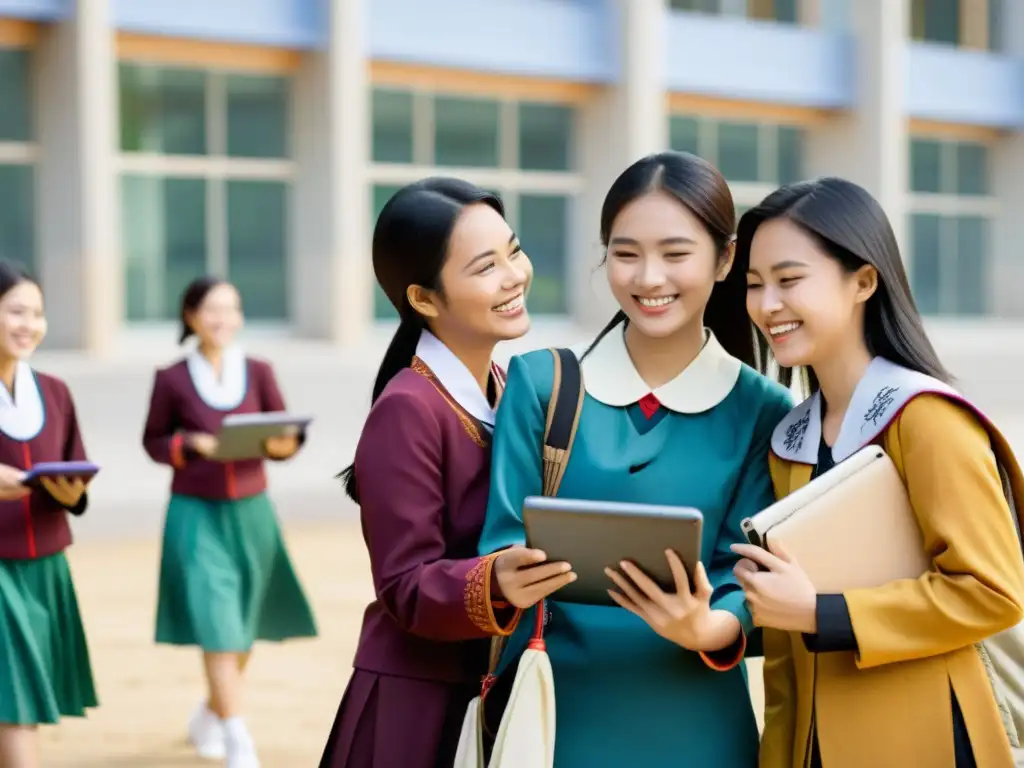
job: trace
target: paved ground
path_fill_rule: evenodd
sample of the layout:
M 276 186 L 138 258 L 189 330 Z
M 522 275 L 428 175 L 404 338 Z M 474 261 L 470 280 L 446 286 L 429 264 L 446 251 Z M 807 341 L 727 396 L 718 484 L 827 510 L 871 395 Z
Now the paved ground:
M 169 473 L 146 459 L 139 443 L 154 365 L 172 359 L 177 350 L 159 335 L 151 342 L 137 343 L 130 355 L 102 363 L 60 354 L 40 355 L 36 366 L 65 377 L 74 391 L 90 455 L 105 467 L 95 485 L 90 513 L 76 527 L 78 542 L 70 554 L 82 602 L 103 706 L 86 721 L 71 721 L 45 731 L 45 765 L 60 768 L 174 768 L 196 765 L 183 741 L 184 722 L 202 693 L 197 655 L 187 651 L 155 647 L 151 642 L 158 554 L 157 546 Z M 316 344 L 265 340 L 250 342 L 250 348 L 274 361 L 292 409 L 317 415 L 305 452 L 292 463 L 271 468 L 272 491 L 284 520 L 296 565 L 309 591 L 322 630 L 320 639 L 259 648 L 251 669 L 247 710 L 267 768 L 302 768 L 315 765 L 348 674 L 361 612 L 370 594 L 365 556 L 351 506 L 343 497 L 332 474 L 349 461 L 366 410 L 370 382 L 387 338 L 380 334 L 363 347 L 345 354 Z M 965 389 L 998 420 L 1015 444 L 1024 450 L 1024 407 L 1018 384 L 1024 371 L 1024 334 L 1017 328 L 976 331 L 968 328 L 937 335 L 938 346 Z M 552 343 L 567 344 L 589 335 L 557 326 L 501 351 L 503 355 Z M 751 676 L 759 700 L 757 670 Z

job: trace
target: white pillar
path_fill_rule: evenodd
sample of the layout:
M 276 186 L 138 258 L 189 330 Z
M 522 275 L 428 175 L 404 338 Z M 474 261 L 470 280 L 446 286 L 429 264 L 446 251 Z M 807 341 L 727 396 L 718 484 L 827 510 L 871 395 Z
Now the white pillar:
M 578 130 L 579 143 L 578 158 L 586 183 L 576 205 L 572 264 L 570 274 L 572 315 L 577 322 L 587 326 L 601 326 L 614 314 L 616 307 L 602 272 L 595 270 L 603 255 L 600 243 L 600 212 L 605 195 L 616 177 L 632 163 L 646 155 L 666 149 L 668 144 L 668 117 L 666 109 L 667 5 L 665 0 L 608 0 L 608 25 L 619 32 L 619 80 L 580 110 Z
M 1021 255 L 1021 244 L 1024 240 L 1024 135 L 1021 128 L 998 139 L 991 159 L 992 193 L 998 199 L 1001 209 L 993 227 L 989 252 L 991 261 L 990 280 L 993 313 L 1000 316 L 1020 318 L 1024 317 L 1024 302 L 1019 289 L 1024 279 L 1024 259 Z M 1024 3 L 1015 0 L 1003 4 L 1002 42 L 1006 53 L 1018 59 L 1024 59 Z
M 367 54 L 368 24 L 366 0 L 323 1 L 328 24 L 322 49 L 307 54 L 297 79 L 295 106 L 295 150 L 298 173 L 293 201 L 293 273 L 290 303 L 299 333 L 344 344 L 361 341 L 372 322 L 372 273 L 369 236 L 370 214 L 366 167 L 369 158 L 370 90 Z
M 39 209 L 40 277 L 46 294 L 49 322 L 48 347 L 84 349 L 99 356 L 110 352 L 123 320 L 124 288 L 119 226 L 119 199 L 114 160 L 118 144 L 117 121 L 116 62 L 110 0 L 73 0 L 70 14 L 44 30 L 37 51 L 36 87 L 41 158 L 39 164 Z
M 854 102 L 851 108 L 810 132 L 805 161 L 810 176 L 835 175 L 847 178 L 866 188 L 885 208 L 905 256 L 909 245 L 905 237 L 908 182 L 908 146 L 906 100 L 907 78 L 906 51 L 909 23 L 909 0 L 857 0 L 847 6 L 850 28 L 856 44 Z

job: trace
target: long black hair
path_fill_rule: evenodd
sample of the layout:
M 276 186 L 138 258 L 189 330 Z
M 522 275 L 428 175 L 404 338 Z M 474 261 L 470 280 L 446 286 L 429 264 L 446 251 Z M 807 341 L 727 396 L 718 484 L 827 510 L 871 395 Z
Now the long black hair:
M 922 319 L 914 301 L 895 235 L 883 208 L 865 189 L 847 180 L 834 176 L 796 183 L 780 188 L 742 216 L 738 227 L 735 272 L 742 277 L 749 267 L 751 244 L 759 226 L 768 220 L 784 218 L 792 222 L 816 241 L 820 248 L 851 274 L 867 264 L 877 271 L 879 284 L 865 306 L 864 337 L 869 353 L 948 383 L 952 383 L 952 377 L 942 364 L 924 329 Z M 760 371 L 767 374 L 772 360 L 767 340 L 758 334 Z M 794 370 L 778 367 L 778 379 L 788 387 L 794 379 Z M 813 392 L 819 388 L 813 370 L 805 370 L 803 383 Z
M 195 333 L 188 320 L 188 315 L 199 309 L 208 294 L 216 287 L 227 284 L 227 281 L 213 276 L 206 275 L 197 278 L 190 282 L 183 292 L 180 309 L 180 321 L 181 329 L 178 344 L 182 344 Z
M 18 285 L 25 283 L 31 283 L 38 286 L 38 282 L 36 280 L 25 266 L 19 262 L 12 261 L 7 259 L 0 258 L 0 299 Z
M 408 301 L 407 292 L 410 286 L 419 286 L 433 290 L 443 296 L 440 274 L 447 259 L 449 240 L 459 215 L 466 206 L 478 203 L 487 204 L 504 217 L 504 207 L 499 197 L 462 180 L 444 177 L 431 177 L 409 185 L 398 191 L 383 207 L 374 230 L 372 248 L 373 270 L 380 287 L 399 313 L 400 324 L 386 351 L 373 385 L 371 404 L 376 401 L 394 376 L 411 364 L 425 321 Z M 353 463 L 340 473 L 347 495 L 358 503 L 359 499 Z
M 713 240 L 719 259 L 724 258 L 734 237 L 736 219 L 734 202 L 728 184 L 720 172 L 708 162 L 690 153 L 667 151 L 640 159 L 624 171 L 615 181 L 607 194 L 601 211 L 600 230 L 602 245 L 607 249 L 614 221 L 623 209 L 638 198 L 657 191 L 665 192 L 677 200 L 697 217 Z M 746 286 L 744 272 L 732 269 L 724 280 L 716 283 L 704 312 L 704 325 L 709 328 L 728 353 L 751 366 L 756 364 L 756 332 L 745 311 Z M 620 309 L 591 344 L 584 357 L 613 329 L 628 322 L 626 314 Z M 608 259 L 606 251 L 602 264 Z

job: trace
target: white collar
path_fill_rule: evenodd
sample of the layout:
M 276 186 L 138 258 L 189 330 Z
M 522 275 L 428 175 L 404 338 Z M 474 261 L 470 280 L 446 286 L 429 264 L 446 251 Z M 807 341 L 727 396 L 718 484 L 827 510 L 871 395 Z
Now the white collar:
M 14 380 L 14 396 L 8 391 L 7 387 L 0 384 L 0 430 L 10 438 L 23 441 L 31 440 L 41 431 L 45 421 L 45 408 L 36 379 L 28 363 L 22 360 L 17 363 Z
M 417 345 L 416 355 L 431 371 L 444 388 L 465 411 L 492 430 L 495 422 L 495 409 L 491 406 L 476 380 L 466 366 L 448 347 L 429 331 L 423 330 Z
M 212 408 L 224 411 L 231 411 L 240 405 L 246 394 L 248 385 L 246 360 L 244 352 L 239 346 L 231 346 L 223 350 L 221 376 L 219 377 L 210 362 L 196 348 L 187 355 L 186 361 L 191 380 L 200 398 Z
M 696 357 L 678 376 L 654 390 L 653 394 L 663 406 L 675 412 L 693 414 L 708 411 L 724 400 L 734 388 L 742 366 L 742 362 L 727 353 L 709 329 L 705 329 L 706 342 Z M 600 402 L 615 407 L 625 407 L 637 402 L 652 392 L 637 371 L 626 346 L 624 329 L 612 329 L 582 361 L 586 393 Z M 574 350 L 580 356 L 586 347 Z
M 977 412 L 954 388 L 930 376 L 908 369 L 881 357 L 875 357 L 857 385 L 841 425 L 839 435 L 832 448 L 832 457 L 835 462 L 843 461 L 861 448 L 873 442 L 883 433 L 911 399 L 921 394 L 938 394 L 962 403 Z M 782 459 L 816 466 L 822 433 L 822 407 L 820 390 L 795 407 L 777 426 L 772 436 L 772 451 Z

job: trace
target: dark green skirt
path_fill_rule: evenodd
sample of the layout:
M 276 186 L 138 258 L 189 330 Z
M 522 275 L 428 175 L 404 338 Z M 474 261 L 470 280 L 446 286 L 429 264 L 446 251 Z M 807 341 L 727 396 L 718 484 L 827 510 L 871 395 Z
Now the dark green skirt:
M 168 506 L 163 541 L 156 626 L 156 642 L 179 645 L 197 645 L 207 652 L 247 652 L 256 640 L 275 641 L 303 637 L 315 637 L 317 632 L 309 604 L 295 573 L 283 541 L 274 510 L 266 494 L 230 501 L 216 501 L 174 494 Z
M 0 560 L 0 723 L 21 725 L 54 724 L 63 716 L 84 716 L 86 708 L 97 707 L 97 700 L 85 635 L 70 571 L 65 554 L 58 554 L 34 560 Z

